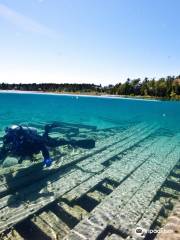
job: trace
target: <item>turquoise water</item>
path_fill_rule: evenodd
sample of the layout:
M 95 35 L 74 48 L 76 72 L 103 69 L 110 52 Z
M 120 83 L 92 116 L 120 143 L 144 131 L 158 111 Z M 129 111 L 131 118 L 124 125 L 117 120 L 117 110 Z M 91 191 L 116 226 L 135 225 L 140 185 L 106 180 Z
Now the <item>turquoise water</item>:
M 2 93 L 0 95 L 0 130 L 1 130 L 8 125 L 17 123 L 18 122 L 42 122 L 61 121 L 71 123 L 86 124 L 95 126 L 99 129 L 103 129 L 120 125 L 127 122 L 139 122 L 156 123 L 173 131 L 180 131 L 180 102 L 139 100 L 120 99 L 93 97 L 69 96 L 65 96 L 41 94 L 24 94 Z
M 128 127 L 136 125 L 140 123 L 146 124 L 150 126 L 155 124 L 160 130 L 155 132 L 157 136 L 162 134 L 179 137 L 178 133 L 180 133 L 180 102 L 139 100 L 115 98 L 90 97 L 66 95 L 66 96 L 61 95 L 43 94 L 27 94 L 5 93 L 0 93 L 0 127 L 1 137 L 4 133 L 4 128 L 12 124 L 17 124 L 21 123 L 29 125 L 42 123 L 42 125 L 54 121 L 79 125 L 79 126 L 83 125 L 91 127 L 94 127 L 96 136 L 94 137 L 98 139 L 98 131 L 102 130 L 108 134 L 108 129 L 116 129 L 116 131 L 122 131 Z M 84 135 L 87 139 L 88 134 Z M 165 144 L 163 148 L 167 148 Z
M 84 219 L 75 226 L 75 232 L 83 236 L 84 232 L 89 233 L 95 233 L 97 229 L 102 229 L 106 222 L 110 225 L 118 220 L 118 226 L 123 226 L 122 230 L 132 228 L 136 230 L 136 226 L 150 226 L 157 213 L 161 212 L 163 202 L 171 202 L 169 196 L 178 192 L 178 168 L 177 164 L 180 159 L 180 102 L 156 101 L 115 98 L 51 95 L 45 94 L 28 94 L 0 93 L 0 149 L 3 145 L 4 128 L 12 124 L 20 124 L 35 127 L 40 135 L 44 133 L 44 126 L 48 123 L 57 122 L 56 127 L 50 131 L 48 140 L 65 140 L 70 141 L 64 145 L 60 144 L 55 146 L 48 145 L 47 140 L 38 150 L 48 149 L 49 154 L 53 161 L 51 166 L 44 166 L 42 153 L 37 151 L 29 152 L 29 144 L 34 150 L 39 142 L 29 141 L 22 147 L 26 149 L 26 156 L 18 154 L 14 155 L 9 150 L 8 155 L 0 158 L 0 193 L 1 197 L 0 212 L 0 232 L 22 221 L 16 230 L 26 239 L 38 239 L 38 233 L 31 238 L 29 230 L 32 225 L 24 224 L 23 219 L 29 216 L 36 215 L 39 209 L 48 205 L 45 209 L 46 213 L 51 212 L 63 222 L 67 218 L 63 216 L 64 211 L 57 207 L 64 203 L 76 212 L 76 206 L 83 210 L 81 217 Z M 88 148 L 71 144 L 72 140 L 77 143 L 87 139 L 95 140 L 95 146 Z M 55 208 L 55 200 L 60 202 Z M 47 217 L 48 227 L 51 218 Z M 36 229 L 41 229 L 39 224 Z M 87 212 L 87 218 L 83 211 Z M 35 225 L 37 220 L 33 220 Z M 46 211 L 50 207 L 50 211 Z

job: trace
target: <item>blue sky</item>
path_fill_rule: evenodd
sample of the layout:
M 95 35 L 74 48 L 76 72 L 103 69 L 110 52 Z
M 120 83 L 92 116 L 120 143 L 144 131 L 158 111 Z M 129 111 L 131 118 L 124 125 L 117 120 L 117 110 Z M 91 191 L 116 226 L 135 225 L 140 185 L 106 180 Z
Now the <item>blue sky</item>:
M 128 77 L 132 78 L 141 77 L 158 77 L 170 75 L 176 75 L 180 74 L 180 19 L 179 15 L 180 7 L 180 0 L 30 0 L 26 1 L 22 0 L 0 0 L 0 82 L 60 82 L 95 83 L 104 85 L 111 84 L 125 81 Z

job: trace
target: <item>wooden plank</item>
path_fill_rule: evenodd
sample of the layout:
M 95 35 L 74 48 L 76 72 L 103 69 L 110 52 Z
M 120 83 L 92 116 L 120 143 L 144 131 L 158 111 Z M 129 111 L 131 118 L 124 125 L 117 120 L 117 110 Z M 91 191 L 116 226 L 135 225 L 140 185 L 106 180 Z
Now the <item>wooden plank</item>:
M 174 140 L 172 143 L 166 144 L 166 148 L 160 153 L 158 158 L 152 158 L 134 172 L 131 176 L 131 178 L 129 178 L 124 182 L 111 194 L 101 203 L 92 211 L 91 216 L 87 219 L 82 220 L 71 232 L 71 234 L 64 239 L 81 239 L 85 238 L 90 239 L 96 239 L 106 226 L 107 228 L 107 223 L 109 223 L 116 227 L 121 229 L 123 224 L 124 228 L 130 229 L 133 223 L 135 223 L 145 210 L 154 196 L 156 192 L 164 182 L 167 176 L 179 158 L 179 153 L 178 148 L 174 148 Z
M 133 224 L 132 229 L 128 229 L 130 230 L 129 237 L 126 239 L 128 240 L 133 239 L 135 240 L 144 239 L 153 222 L 156 220 L 159 215 L 162 208 L 163 208 L 163 204 L 159 201 L 155 201 L 157 202 L 152 202 L 147 208 L 143 214 L 142 218 L 134 225 Z M 137 232 L 136 229 L 141 229 L 142 231 L 141 233 Z
M 0 190 L 0 194 L 4 193 L 9 190 L 9 185 L 11 188 L 16 188 L 22 184 L 29 183 L 36 179 L 37 180 L 42 178 L 48 175 L 49 173 L 49 169 L 43 169 L 42 171 L 42 163 L 40 163 L 33 165 L 33 166 L 29 164 L 30 165 L 15 166 L 15 167 L 4 170 L 3 168 L 1 171 L 1 179 Z M 122 133 L 117 133 L 116 135 L 112 136 L 107 139 L 103 141 L 98 142 L 96 148 L 91 150 L 83 150 L 80 157 L 79 154 L 75 155 L 71 155 L 70 159 L 69 156 L 63 157 L 63 163 L 60 161 L 56 163 L 55 162 L 51 168 L 51 169 L 58 170 L 60 166 L 61 167 L 66 165 L 66 164 L 74 162 L 75 163 L 87 157 L 93 156 L 93 154 L 100 152 L 114 144 L 126 138 L 127 138 L 128 134 L 135 134 L 137 130 L 142 126 L 141 130 L 148 125 L 138 124 L 140 125 L 133 127 L 130 132 L 130 129 Z M 3 175 L 3 170 L 4 172 L 5 175 Z M 109 143 L 107 146 L 107 142 Z M 13 172 L 11 172 L 12 170 L 13 168 Z
M 94 174 L 90 173 L 84 172 L 78 169 L 78 170 L 70 172 L 68 175 L 63 177 L 58 180 L 55 177 L 55 175 L 51 176 L 52 188 L 56 195 L 52 195 L 44 197 L 40 197 L 35 200 L 31 200 L 36 196 L 38 189 L 43 187 L 44 182 L 41 182 L 38 186 L 38 188 L 36 184 L 31 185 L 29 188 L 24 190 L 20 192 L 19 196 L 21 197 L 23 196 L 25 200 L 29 198 L 30 202 L 28 205 L 21 205 L 15 208 L 10 207 L 4 207 L 0 212 L 1 216 L 5 215 L 5 211 L 9 213 L 6 216 L 8 219 L 1 221 L 0 222 L 2 223 L 0 227 L 1 231 L 5 228 L 10 226 L 35 212 L 40 208 L 48 203 L 53 201 L 59 196 L 73 188 L 78 184 L 84 181 L 85 181 Z M 63 182 L 69 182 L 69 184 L 65 186 L 63 186 Z M 59 189 L 59 186 L 62 186 L 61 189 Z
M 106 240 L 124 240 L 124 238 L 116 234 L 112 234 L 107 236 L 103 239 Z
M 114 144 L 108 148 L 104 150 L 105 151 L 99 153 L 99 152 L 93 156 L 86 158 L 83 160 L 83 164 L 79 164 L 75 165 L 82 168 L 79 169 L 85 171 L 90 170 L 89 173 L 94 174 L 104 169 L 104 168 L 105 167 L 100 164 L 98 166 L 98 162 L 101 163 L 103 161 L 105 161 L 110 158 L 114 156 L 114 154 L 119 154 L 121 152 L 130 146 L 128 144 L 130 140 L 131 142 L 131 137 L 130 139 L 126 137 L 125 140 L 123 140 Z M 148 130 L 144 130 L 146 131 L 146 135 L 143 130 L 140 133 L 141 140 L 148 136 L 150 134 L 154 131 L 154 128 L 150 127 L 149 132 Z M 9 197 L 8 196 L 4 198 L 1 201 L 0 208 L 4 207 Z M 53 179 L 56 179 L 56 176 L 60 177 L 58 171 L 57 173 L 55 172 L 54 176 L 53 174 Z M 43 185 L 44 183 L 43 179 L 42 181 L 39 181 L 39 184 Z M 136 140 L 136 143 L 132 142 L 131 145 L 135 144 L 140 141 L 138 140 Z M 53 169 L 52 168 L 48 169 L 51 172 L 49 173 L 53 172 Z M 29 188 L 28 191 L 31 192 L 31 188 Z M 123 145 L 123 149 L 119 147 Z M 113 151 L 113 150 L 117 152 L 115 153 Z M 115 150 L 118 149 L 118 151 Z
M 56 234 L 56 236 L 57 240 L 60 240 L 70 232 L 70 228 L 58 217 L 51 211 L 49 209 L 46 213 L 45 211 L 38 216 L 44 221 L 53 229 Z
M 176 239 L 178 240 L 180 237 L 180 201 L 177 201 L 177 202 L 172 212 L 168 218 L 167 219 L 166 223 L 161 230 L 161 232 L 157 234 L 155 240 L 159 240 L 174 239 L 174 240 Z
M 89 197 L 93 198 L 95 201 L 100 202 L 106 197 L 106 195 L 96 190 L 92 192 L 88 192 L 87 195 Z
M 45 233 L 50 239 L 54 240 L 58 239 L 56 237 L 56 233 L 51 227 L 48 223 L 38 216 L 37 216 L 33 218 L 29 221 L 31 222 L 36 226 L 37 226 L 38 229 L 42 231 L 41 232 Z
M 13 228 L 10 232 L 3 236 L 2 235 L 0 239 L 3 240 L 26 240 L 14 229 Z
M 87 192 L 91 189 L 99 182 L 106 178 L 114 179 L 115 181 L 120 182 L 135 169 L 139 166 L 147 159 L 148 159 L 155 147 L 158 141 L 158 140 L 154 141 L 154 140 L 151 141 L 146 142 L 148 143 L 141 145 L 143 146 L 138 149 L 138 151 L 135 149 L 130 153 L 126 156 L 122 157 L 122 159 L 112 164 L 109 168 L 103 170 L 105 171 L 100 174 L 94 175 L 93 177 L 89 179 L 85 182 L 79 185 L 64 195 L 62 196 L 70 201 L 71 201 L 78 198 L 79 197 Z M 163 140 L 162 145 L 163 147 L 164 142 Z
M 78 220 L 76 221 L 81 221 L 82 219 L 83 218 L 88 215 L 88 212 L 84 210 L 84 209 L 77 205 L 76 205 L 72 207 L 71 207 L 67 204 L 64 202 L 59 202 L 58 205 L 66 212 L 74 218 Z

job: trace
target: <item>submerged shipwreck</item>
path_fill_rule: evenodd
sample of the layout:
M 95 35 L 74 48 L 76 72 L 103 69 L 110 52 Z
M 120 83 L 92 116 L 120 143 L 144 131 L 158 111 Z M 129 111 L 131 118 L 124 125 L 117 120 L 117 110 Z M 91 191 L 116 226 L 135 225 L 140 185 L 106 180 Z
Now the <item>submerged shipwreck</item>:
M 20 240 L 24 239 L 29 240 L 47 240 L 51 239 L 55 240 L 64 239 L 68 240 L 91 239 L 103 240 L 142 239 L 167 239 L 171 236 L 178 236 L 180 229 L 180 206 L 179 202 L 180 190 L 180 133 L 173 133 L 156 125 L 152 125 L 141 122 L 131 122 L 118 127 L 106 129 L 97 129 L 93 126 L 62 123 L 49 134 L 54 138 L 80 139 L 93 138 L 96 142 L 96 146 L 91 149 L 78 148 L 67 145 L 50 149 L 50 153 L 53 158 L 53 164 L 48 168 L 43 167 L 41 154 L 35 155 L 33 164 L 29 159 L 24 159 L 21 164 L 11 166 L 6 163 L 0 169 L 0 239 L 5 240 L 9 239 Z M 30 125 L 36 127 L 40 134 L 43 130 L 44 124 L 34 123 Z M 169 231 L 157 233 L 160 228 Z

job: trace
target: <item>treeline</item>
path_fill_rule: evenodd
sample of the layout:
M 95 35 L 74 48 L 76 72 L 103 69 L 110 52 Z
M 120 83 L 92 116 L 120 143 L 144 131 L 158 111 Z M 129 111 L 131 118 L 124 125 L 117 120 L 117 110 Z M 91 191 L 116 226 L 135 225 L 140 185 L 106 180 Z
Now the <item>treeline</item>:
M 127 79 L 124 83 L 120 83 L 115 85 L 111 85 L 102 87 L 101 85 L 89 84 L 64 84 L 46 83 L 38 84 L 34 83 L 30 84 L 16 84 L 0 83 L 0 90 L 9 90 L 32 91 L 53 92 L 62 93 L 66 92 L 73 93 L 83 93 L 104 94 L 102 93 L 109 94 L 117 95 L 132 96 L 155 97 L 161 98 L 176 99 L 180 99 L 180 76 L 175 77 L 173 76 L 167 76 L 169 77 L 157 79 L 159 80 L 145 78 L 143 81 L 139 78 L 135 79 Z
M 158 80 L 145 78 L 142 82 L 140 78 L 136 79 L 132 79 L 134 80 L 129 79 L 124 83 L 120 83 L 116 85 L 108 91 L 112 94 L 122 95 L 139 96 L 143 96 L 148 97 L 146 96 L 154 97 L 165 98 L 180 99 L 180 76 L 174 77 L 169 76 L 165 78 L 161 78 Z
M 88 84 L 64 84 L 46 83 L 38 84 L 34 83 L 30 84 L 16 84 L 0 83 L 0 89 L 3 90 L 11 90 L 30 91 L 34 91 L 53 92 L 100 92 L 101 86 L 102 85 Z

